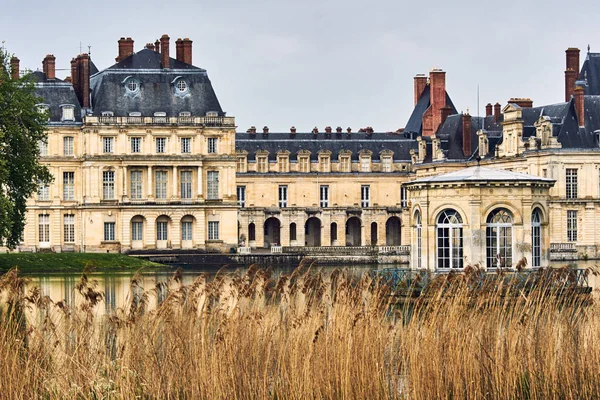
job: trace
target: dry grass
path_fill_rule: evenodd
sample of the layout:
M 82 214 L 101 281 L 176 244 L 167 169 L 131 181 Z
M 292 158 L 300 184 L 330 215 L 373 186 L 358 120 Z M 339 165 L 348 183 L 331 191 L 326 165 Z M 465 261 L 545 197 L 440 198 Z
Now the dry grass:
M 267 271 L 251 268 L 246 274 L 218 275 L 213 281 L 200 276 L 191 286 L 183 286 L 177 273 L 170 281 L 168 298 L 156 308 L 149 307 L 160 288 L 146 292 L 113 315 L 98 317 L 95 311 L 104 298 L 84 274 L 77 288 L 79 300 L 74 308 L 48 300 L 35 289 L 25 293 L 25 281 L 13 270 L 0 278 L 0 393 L 3 398 L 182 398 L 225 399 L 269 398 L 273 399 L 488 398 L 532 398 L 536 399 L 593 398 L 600 394 L 600 308 L 587 297 L 559 290 L 557 277 L 539 278 L 536 286 L 524 292 L 502 279 L 474 289 L 473 280 L 478 271 L 438 279 L 418 298 L 398 300 L 387 286 L 367 275 L 353 277 L 341 270 L 328 274 L 301 269 L 274 282 Z M 139 292 L 139 275 L 132 280 L 132 292 Z

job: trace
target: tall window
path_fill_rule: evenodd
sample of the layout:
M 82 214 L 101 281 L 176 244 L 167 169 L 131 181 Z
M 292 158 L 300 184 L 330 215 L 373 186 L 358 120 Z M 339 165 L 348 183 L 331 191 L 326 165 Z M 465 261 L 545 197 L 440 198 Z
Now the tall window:
M 157 240 L 160 241 L 164 241 L 168 240 L 168 222 L 166 221 L 157 221 L 156 225 L 157 231 Z
M 334 242 L 335 241 L 337 240 L 337 223 L 333 222 L 330 225 L 330 241 L 332 246 Z
M 208 224 L 208 240 L 219 240 L 219 222 L 217 221 L 209 221 Z
M 75 242 L 75 215 L 73 214 L 65 214 L 64 217 L 63 234 L 64 232 L 64 242 L 67 243 L 71 243 Z
M 506 268 L 512 266 L 512 228 L 513 218 L 511 214 L 508 210 L 500 208 L 495 210 L 490 213 L 487 219 L 486 237 L 487 257 L 487 268 Z
M 330 157 L 328 156 L 322 156 L 320 157 L 319 158 L 319 171 L 325 173 L 330 172 Z
M 105 153 L 109 154 L 114 152 L 114 137 L 104 137 L 102 138 L 103 144 L 103 153 Z
M 62 107 L 62 114 L 61 121 L 74 121 L 75 119 L 74 110 L 74 106 L 70 105 L 65 105 L 63 106 Z
M 299 165 L 300 172 L 304 172 L 305 173 L 310 172 L 310 162 L 309 157 L 305 156 L 299 158 L 299 162 L 300 166 Z
M 183 221 L 182 224 L 182 240 L 187 241 L 191 241 L 192 239 L 192 228 L 193 224 L 192 221 Z
M 416 246 L 416 250 L 417 268 L 422 268 L 422 219 L 421 214 L 418 209 L 415 213 L 415 228 Z
M 38 186 L 38 190 L 37 194 L 38 196 L 38 200 L 45 201 L 49 200 L 49 185 L 45 184 L 39 184 Z
M 254 223 L 250 223 L 248 226 L 248 241 L 254 241 L 256 238 L 256 230 L 255 225 Z
M 165 153 L 166 151 L 166 138 L 164 137 L 159 137 L 157 138 L 156 139 L 156 153 Z
M 289 172 L 289 160 L 288 156 L 279 156 L 278 159 L 278 172 L 283 173 Z
M 142 199 L 143 194 L 142 177 L 142 171 L 138 170 L 130 171 L 130 183 L 131 189 L 130 191 L 131 199 Z
M 361 156 L 360 161 L 361 172 L 370 172 L 370 168 L 371 160 L 369 157 L 362 157 Z
M 219 199 L 219 171 L 207 171 L 207 199 Z
M 66 156 L 72 156 L 74 153 L 74 138 L 69 136 L 63 138 L 63 155 Z
M 463 235 L 462 220 L 459 214 L 455 210 L 449 209 L 445 209 L 439 216 L 437 222 L 437 260 L 439 269 L 459 268 L 463 268 Z
M 361 207 L 366 208 L 366 207 L 370 207 L 370 186 L 368 185 L 362 185 L 361 188 Z
M 66 201 L 70 201 L 74 200 L 74 172 L 63 172 L 63 199 Z
M 541 232 L 541 213 L 537 207 L 532 214 L 532 267 L 541 267 L 541 238 L 542 240 Z
M 408 206 L 407 191 L 406 187 L 402 186 L 401 185 L 400 194 L 400 203 L 403 208 Z
M 566 169 L 566 199 L 576 199 L 578 196 L 578 184 L 577 180 L 578 180 L 577 176 L 578 170 L 576 169 Z
M 139 241 L 143 240 L 143 220 L 134 219 L 131 223 L 131 232 L 132 238 L 131 236 L 132 241 Z M 139 218 L 141 217 L 136 217 Z
M 115 175 L 114 171 L 103 171 L 103 200 L 115 200 Z
M 383 157 L 381 161 L 382 161 L 382 171 L 385 172 L 391 172 L 392 170 L 392 158 L 390 157 Z
M 279 204 L 279 208 L 286 208 L 288 204 L 288 187 L 285 185 L 280 185 L 278 191 Z
M 351 172 L 351 161 L 349 156 L 345 156 L 340 158 L 340 164 L 341 162 L 340 168 L 340 172 Z
M 262 172 L 260 173 L 268 172 L 268 160 L 267 156 L 261 156 L 257 157 L 257 172 Z
M 39 243 L 50 243 L 50 214 L 40 214 L 38 218 L 38 227 Z
M 38 143 L 38 149 L 41 157 L 42 156 L 47 156 L 48 154 L 48 143 L 47 141 L 39 140 Z
M 246 171 L 246 158 L 244 157 L 238 157 L 237 159 L 236 168 L 236 172 L 241 173 L 247 172 Z
M 181 153 L 187 154 L 185 153 L 191 153 L 191 138 L 187 137 L 183 137 L 185 138 L 181 138 Z
M 140 153 L 141 151 L 141 146 L 142 138 L 140 137 L 131 137 L 130 141 L 131 145 L 131 153 Z
M 237 186 L 237 203 L 238 207 L 243 208 L 246 206 L 246 187 L 244 186 Z
M 113 222 L 105 222 L 104 225 L 104 241 L 115 241 L 115 223 Z
M 217 140 L 219 139 L 215 138 L 211 137 L 212 138 L 208 138 L 208 153 L 215 154 L 213 153 L 217 153 Z
M 167 199 L 167 171 L 155 171 L 155 197 L 158 199 Z
M 192 197 L 192 171 L 181 171 L 180 176 L 180 186 L 181 198 L 184 199 L 191 199 Z
M 325 185 L 321 185 L 323 186 L 320 186 L 320 207 L 323 208 L 329 207 L 329 186 Z
M 578 240 L 577 223 L 577 211 L 575 210 L 568 210 L 567 213 L 567 240 L 570 242 L 575 242 Z

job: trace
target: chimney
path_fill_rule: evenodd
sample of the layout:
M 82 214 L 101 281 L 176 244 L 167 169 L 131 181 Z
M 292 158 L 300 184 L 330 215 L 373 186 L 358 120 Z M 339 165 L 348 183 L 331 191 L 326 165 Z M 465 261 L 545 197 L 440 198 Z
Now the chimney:
M 89 55 L 85 53 L 78 56 L 79 68 L 79 79 L 81 102 L 81 108 L 90 108 L 90 59 Z
M 163 34 L 161 38 L 160 37 L 161 57 L 161 61 L 163 69 L 168 68 L 170 67 L 169 48 L 169 37 L 167 34 Z
M 338 126 L 336 129 L 336 133 L 342 133 L 342 127 Z
M 296 129 L 295 126 L 292 126 L 290 129 L 290 133 L 294 134 L 296 133 Z
M 157 39 L 154 44 L 155 50 L 156 52 L 160 53 L 160 41 Z
M 192 45 L 193 41 L 188 38 L 184 38 L 182 41 L 183 55 L 183 62 L 188 64 L 192 64 Z
M 72 79 L 71 76 L 66 76 L 68 77 L 65 77 L 64 81 L 70 83 L 72 83 Z
M 432 115 L 432 127 L 433 135 L 437 130 L 442 120 L 441 110 L 446 104 L 445 75 L 446 73 L 440 69 L 433 69 L 430 73 L 430 99 Z
M 498 103 L 497 102 L 494 106 L 494 120 L 495 122 L 499 122 L 501 117 L 501 105 Z
M 446 105 L 441 110 L 441 125 L 443 125 L 448 117 L 450 116 L 452 112 L 452 108 L 450 106 Z
M 512 98 L 507 102 L 510 103 L 515 104 L 521 107 L 522 108 L 532 108 L 533 104 L 533 101 L 529 98 Z
M 182 40 L 183 39 L 179 38 L 176 41 L 176 59 L 179 61 L 183 61 L 183 49 Z
M 580 50 L 577 48 L 569 48 L 565 51 L 566 53 L 566 59 L 565 82 L 565 102 L 568 102 L 573 94 L 575 87 L 575 83 L 579 74 L 579 56 Z
M 470 114 L 468 112 L 462 115 L 462 135 L 463 153 L 465 157 L 470 157 L 472 153 L 472 133 L 471 131 L 472 123 Z
M 10 61 L 11 67 L 11 71 L 12 79 L 14 80 L 18 80 L 20 76 L 20 71 L 19 69 L 20 65 L 20 61 L 16 56 L 12 56 Z
M 269 129 L 268 126 L 264 126 L 263 129 L 263 134 L 267 134 L 269 133 Z
M 424 90 L 427 84 L 427 77 L 423 74 L 417 74 L 414 78 L 414 103 L 416 107 L 416 105 Z
M 146 49 L 153 51 L 155 50 L 155 45 L 152 43 L 147 43 L 145 46 Z
M 332 129 L 331 126 L 327 126 L 325 129 L 325 132 L 328 133 L 332 133 Z
M 373 133 L 374 131 L 372 127 L 370 126 L 369 126 L 365 128 L 365 132 L 369 135 Z
M 313 134 L 317 135 L 319 132 L 319 131 L 317 127 L 314 127 L 312 131 Z
M 493 112 L 493 107 L 491 103 L 488 103 L 486 106 L 486 117 L 491 116 Z
M 114 58 L 117 63 L 128 57 L 134 53 L 134 43 L 133 39 L 129 37 L 127 38 L 122 37 L 118 40 L 118 44 L 119 52 L 118 57 Z
M 79 71 L 79 64 L 78 59 L 74 58 L 71 61 L 71 82 L 73 86 L 74 91 L 80 102 L 81 102 L 80 95 Z
M 577 86 L 573 91 L 573 95 L 575 102 L 575 108 L 576 110 L 578 123 L 580 127 L 585 127 L 585 118 L 584 95 L 584 90 L 581 86 Z
M 350 135 L 352 131 L 351 127 L 348 127 L 346 130 L 348 135 Z
M 251 126 L 247 131 L 247 133 L 252 134 L 256 134 L 256 128 L 255 126 Z
M 55 59 L 54 55 L 49 54 L 44 58 L 43 63 L 43 71 L 46 76 L 46 79 L 50 80 L 54 80 L 56 78 L 55 73 Z

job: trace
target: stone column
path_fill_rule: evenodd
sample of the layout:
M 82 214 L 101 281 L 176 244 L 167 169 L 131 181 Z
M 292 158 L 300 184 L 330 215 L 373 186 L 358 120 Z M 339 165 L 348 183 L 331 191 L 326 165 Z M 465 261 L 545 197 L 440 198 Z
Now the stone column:
M 127 166 L 123 166 L 122 168 L 123 180 L 122 179 L 123 185 L 122 184 L 123 201 L 124 201 L 128 199 L 128 170 Z
M 178 183 L 179 179 L 178 172 L 179 174 L 178 167 L 174 165 L 173 168 L 172 172 L 173 176 L 172 181 L 173 179 L 171 198 L 178 198 L 179 196 Z
M 197 195 L 198 199 L 202 199 L 204 198 L 203 193 L 203 170 L 202 166 L 198 166 L 197 177 Z
M 150 166 L 148 166 L 147 179 L 147 197 L 148 199 L 152 199 L 154 198 L 153 187 L 153 168 L 150 164 Z

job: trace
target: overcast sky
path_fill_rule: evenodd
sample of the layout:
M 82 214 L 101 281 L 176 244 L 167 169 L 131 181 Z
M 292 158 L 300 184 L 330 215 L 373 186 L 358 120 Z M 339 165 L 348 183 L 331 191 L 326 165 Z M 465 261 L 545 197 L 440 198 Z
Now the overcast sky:
M 117 40 L 123 36 L 134 38 L 136 52 L 165 33 L 171 37 L 171 57 L 175 56 L 175 41 L 179 36 L 193 39 L 193 63 L 207 70 L 223 109 L 236 117 L 240 132 L 252 125 L 287 131 L 291 125 L 307 132 L 317 125 L 322 131 L 326 125 L 358 128 L 372 125 L 378 131 L 390 131 L 404 126 L 413 108 L 413 75 L 438 67 L 446 71 L 447 90 L 459 112 L 469 108 L 472 115 L 477 115 L 477 84 L 480 88 L 480 114 L 488 102 L 505 104 L 510 97 L 532 97 L 535 106 L 564 101 L 565 48 L 580 47 L 582 63 L 589 43 L 593 51 L 600 52 L 600 8 L 595 1 L 584 0 L 572 5 L 562 0 L 508 2 L 492 1 L 310 0 L 205 0 L 172 2 L 151 0 L 138 1 L 64 2 L 31 0 L 27 2 L 10 1 L 3 5 L 0 15 L 0 37 L 7 51 L 20 57 L 22 68 L 39 69 L 45 53 L 56 55 L 57 76 L 62 79 L 70 73 L 70 61 L 82 45 L 85 52 L 91 44 L 92 59 L 100 70 L 112 65 L 117 54 Z

